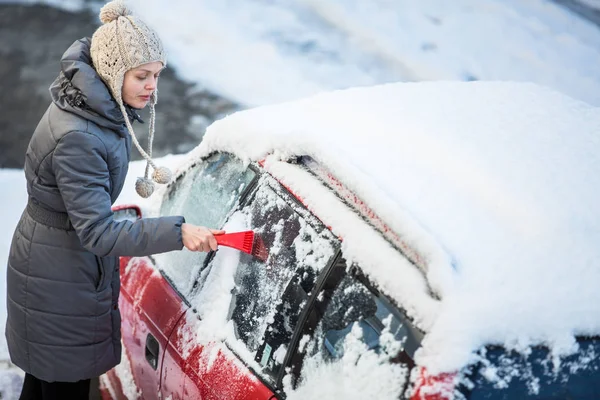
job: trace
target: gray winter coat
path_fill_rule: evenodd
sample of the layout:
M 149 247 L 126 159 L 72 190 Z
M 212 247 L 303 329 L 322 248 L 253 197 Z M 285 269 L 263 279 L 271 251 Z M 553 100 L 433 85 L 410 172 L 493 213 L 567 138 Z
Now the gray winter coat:
M 122 190 L 130 159 L 131 141 L 118 106 L 92 66 L 89 50 L 90 39 L 82 39 L 72 44 L 61 60 L 62 71 L 50 89 L 53 101 L 35 130 L 27 151 L 25 170 L 30 204 L 23 214 L 13 236 L 7 270 L 7 300 L 8 316 L 6 334 L 11 360 L 23 370 L 44 381 L 72 382 L 101 375 L 119 363 L 121 359 L 119 297 L 119 268 L 117 256 L 140 256 L 182 249 L 181 227 L 184 217 L 171 217 L 114 222 L 111 206 Z M 67 225 L 57 227 L 56 220 L 32 211 L 41 208 L 66 219 Z

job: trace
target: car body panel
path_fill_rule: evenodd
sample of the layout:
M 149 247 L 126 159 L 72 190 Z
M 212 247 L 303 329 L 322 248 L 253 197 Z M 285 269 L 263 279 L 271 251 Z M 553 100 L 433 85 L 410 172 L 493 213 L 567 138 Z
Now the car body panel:
M 170 374 L 167 379 L 161 376 L 163 364 L 163 360 L 169 337 L 181 317 L 187 308 L 178 294 L 152 264 L 151 259 L 145 257 L 128 259 L 122 258 L 120 263 L 122 284 L 119 303 L 122 315 L 122 341 L 129 357 L 134 382 L 144 399 L 159 399 L 159 391 L 165 396 L 181 394 L 183 386 L 183 378 Z M 158 347 L 158 354 L 150 355 L 148 349 L 148 341 L 152 338 L 157 341 Z M 152 366 L 147 357 L 156 358 L 156 366 Z M 164 383 L 161 388 L 161 379 Z
M 167 357 L 172 359 L 172 372 L 167 372 L 162 376 L 168 380 L 168 374 L 172 373 L 172 377 L 180 377 L 185 381 L 181 394 L 181 398 L 211 400 L 223 399 L 240 400 L 269 400 L 275 394 L 257 378 L 250 369 L 239 360 L 237 356 L 223 342 L 204 342 L 197 340 L 194 322 L 198 317 L 194 310 L 190 309 L 184 317 L 180 319 L 168 345 Z

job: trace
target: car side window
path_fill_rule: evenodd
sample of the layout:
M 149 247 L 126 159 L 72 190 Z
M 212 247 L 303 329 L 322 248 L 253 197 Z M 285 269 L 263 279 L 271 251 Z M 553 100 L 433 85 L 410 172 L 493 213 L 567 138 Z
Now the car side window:
M 299 369 L 300 384 L 311 385 L 310 380 L 328 373 L 333 375 L 328 379 L 340 379 L 335 374 L 340 371 L 331 365 L 338 363 L 356 363 L 361 379 L 375 379 L 383 381 L 383 375 L 394 376 L 404 378 L 396 389 L 398 395 L 403 392 L 408 381 L 409 372 L 414 366 L 414 354 L 420 345 L 423 335 L 400 310 L 391 303 L 387 298 L 370 286 L 362 276 L 348 273 L 343 261 L 332 273 L 309 314 L 307 326 L 313 320 L 313 327 L 305 327 L 305 336 L 301 338 L 294 368 Z M 364 370 L 358 364 L 362 358 Z
M 183 215 L 187 223 L 217 229 L 221 227 L 229 214 L 237 205 L 241 195 L 257 175 L 254 170 L 244 165 L 242 161 L 227 153 L 217 153 L 201 162 L 188 170 L 170 187 L 162 202 L 160 214 L 164 216 L 173 215 Z M 207 254 L 203 252 L 192 252 L 185 249 L 178 251 L 155 255 L 159 267 L 179 292 L 185 295 L 189 293 L 197 275 L 203 264 Z
M 235 286 L 230 309 L 230 318 L 233 322 L 235 336 L 244 343 L 253 359 L 245 360 L 249 363 L 258 364 L 264 377 L 274 383 L 281 367 L 300 314 L 313 288 L 318 274 L 332 259 L 338 246 L 336 238 L 321 224 L 310 216 L 299 213 L 299 206 L 291 203 L 268 185 L 264 185 L 257 191 L 253 200 L 241 211 L 247 214 L 251 228 L 259 234 L 269 252 L 269 257 L 265 263 L 248 255 L 242 255 L 235 274 Z

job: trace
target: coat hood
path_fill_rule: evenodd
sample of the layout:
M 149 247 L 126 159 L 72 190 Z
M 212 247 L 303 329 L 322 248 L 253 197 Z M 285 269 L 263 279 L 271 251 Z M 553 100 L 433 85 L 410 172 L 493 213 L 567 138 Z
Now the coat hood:
M 91 40 L 87 37 L 74 42 L 64 54 L 61 60 L 61 72 L 51 86 L 50 91 L 54 103 L 61 109 L 80 116 L 101 126 L 113 130 L 125 138 L 128 134 L 123 115 L 117 103 L 110 93 L 108 88 L 97 73 L 93 65 L 90 53 Z M 126 110 L 130 120 L 142 121 L 135 111 L 126 105 Z

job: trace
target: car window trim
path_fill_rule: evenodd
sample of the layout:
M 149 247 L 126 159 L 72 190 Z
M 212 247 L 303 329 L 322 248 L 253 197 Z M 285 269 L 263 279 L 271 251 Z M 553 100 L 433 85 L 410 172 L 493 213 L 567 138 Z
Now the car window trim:
M 331 259 L 327 266 L 323 270 L 316 280 L 314 288 L 299 316 L 298 321 L 288 347 L 288 350 L 284 359 L 282 367 L 277 377 L 276 382 L 277 390 L 280 391 L 282 387 L 282 381 L 291 362 L 298 349 L 298 345 L 303 334 L 304 334 L 304 330 L 309 314 L 313 307 L 320 293 L 339 261 L 343 258 L 341 248 L 338 248 L 335 255 Z

